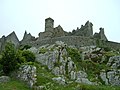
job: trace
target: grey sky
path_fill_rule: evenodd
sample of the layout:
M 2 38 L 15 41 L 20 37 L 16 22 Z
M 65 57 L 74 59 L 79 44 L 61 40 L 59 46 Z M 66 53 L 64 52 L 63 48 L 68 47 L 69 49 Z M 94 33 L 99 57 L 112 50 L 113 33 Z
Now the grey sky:
M 0 37 L 2 37 L 2 35 L 6 35 L 5 36 L 9 34 L 13 31 L 15 31 L 19 39 L 21 40 L 26 29 L 28 33 L 30 32 L 33 36 L 38 37 L 38 33 L 44 31 L 44 19 L 50 17 L 54 19 L 55 21 L 55 27 L 60 24 L 66 32 L 67 31 L 73 31 L 71 30 L 78 28 L 76 27 L 81 27 L 81 24 L 86 24 L 84 23 L 88 20 L 93 23 L 93 26 L 94 32 L 99 32 L 99 28 L 102 27 L 105 29 L 105 33 L 108 38 L 108 40 L 113 41 L 120 42 L 120 34 L 119 36 L 120 30 L 120 0 L 0 0 Z

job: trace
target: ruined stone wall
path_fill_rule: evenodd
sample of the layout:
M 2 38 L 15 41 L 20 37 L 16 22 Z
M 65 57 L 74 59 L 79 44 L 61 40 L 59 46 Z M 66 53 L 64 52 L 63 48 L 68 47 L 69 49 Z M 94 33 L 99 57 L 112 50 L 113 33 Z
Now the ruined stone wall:
M 111 48 L 118 50 L 119 49 L 120 51 L 120 43 L 110 41 L 106 41 L 105 43 L 104 41 L 104 45 Z
M 12 42 L 15 46 L 16 47 L 20 46 L 19 45 L 19 41 L 15 33 L 16 32 L 13 32 L 6 37 L 6 42 Z
M 43 45 L 48 44 L 53 44 L 57 41 L 62 41 L 67 44 L 70 45 L 76 46 L 78 48 L 82 46 L 97 46 L 97 42 L 96 41 L 97 39 L 90 38 L 86 37 L 78 36 L 62 36 L 64 37 L 59 37 L 48 39 L 39 40 L 33 41 L 26 43 L 26 44 L 37 47 L 38 48 Z M 109 41 L 101 41 L 100 39 L 100 43 L 102 43 L 99 45 L 105 46 L 116 49 L 120 49 L 120 43 L 113 42 Z
M 34 42 L 30 42 L 30 44 L 29 45 L 37 47 L 47 44 L 53 44 L 57 41 L 62 41 L 67 44 L 69 45 L 73 45 L 77 47 L 83 46 L 96 45 L 96 43 L 94 39 L 86 38 L 88 37 L 84 38 L 86 37 L 76 36 L 62 36 L 64 37 L 59 37 L 48 39 L 38 40 Z

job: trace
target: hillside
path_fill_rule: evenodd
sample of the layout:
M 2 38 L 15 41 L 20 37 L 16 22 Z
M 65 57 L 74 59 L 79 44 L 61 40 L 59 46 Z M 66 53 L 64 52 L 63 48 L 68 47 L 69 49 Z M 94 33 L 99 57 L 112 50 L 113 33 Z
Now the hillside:
M 114 90 L 119 90 L 120 88 L 120 51 L 115 50 L 107 47 L 87 46 L 83 46 L 79 48 L 79 49 L 74 46 L 70 46 L 61 41 L 55 41 L 57 42 L 51 45 L 47 44 L 39 47 L 40 48 L 31 47 L 27 48 L 27 51 L 33 52 L 36 58 L 34 62 L 29 62 L 21 64 L 21 65 L 17 71 L 11 73 L 10 76 L 11 79 L 4 83 L 2 82 L 3 78 L 0 78 L 0 90 L 28 90 L 32 88 L 32 89 L 37 90 L 109 90 L 107 89 Z M 0 76 L 4 75 L 1 72 Z M 26 51 L 24 47 L 23 52 L 24 50 Z M 23 82 L 25 83 L 23 85 L 22 81 Z M 15 79 L 17 78 L 18 80 Z

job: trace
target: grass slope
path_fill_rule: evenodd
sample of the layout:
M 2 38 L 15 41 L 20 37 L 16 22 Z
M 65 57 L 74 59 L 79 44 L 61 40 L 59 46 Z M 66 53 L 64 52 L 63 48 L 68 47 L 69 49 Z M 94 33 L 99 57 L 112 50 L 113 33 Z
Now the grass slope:
M 11 79 L 11 81 L 6 83 L 0 83 L 0 90 L 31 90 L 26 84 L 22 82 L 15 79 Z

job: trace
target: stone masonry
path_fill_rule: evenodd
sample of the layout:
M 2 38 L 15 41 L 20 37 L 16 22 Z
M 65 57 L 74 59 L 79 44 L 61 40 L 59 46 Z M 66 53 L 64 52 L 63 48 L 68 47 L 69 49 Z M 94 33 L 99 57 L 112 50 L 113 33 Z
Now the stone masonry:
M 109 41 L 108 40 L 104 32 L 104 28 L 100 28 L 100 32 L 98 33 L 93 34 L 93 24 L 90 22 L 88 21 L 84 24 L 86 25 L 81 25 L 81 28 L 78 27 L 77 29 L 72 31 L 73 32 L 67 32 L 63 30 L 65 29 L 61 28 L 63 27 L 59 25 L 56 27 L 54 27 L 54 21 L 53 19 L 49 17 L 50 18 L 45 19 L 45 30 L 44 32 L 40 32 L 38 37 L 37 38 L 33 37 L 30 33 L 28 35 L 26 31 L 25 31 L 23 39 L 20 42 L 18 39 L 14 31 L 12 33 L 5 37 L 4 35 L 1 39 L 0 37 L 0 51 L 4 50 L 5 43 L 9 41 L 10 41 L 15 44 L 15 47 L 18 47 L 20 45 L 29 45 L 33 46 L 38 47 L 44 44 L 52 44 L 56 42 L 57 41 L 62 41 L 69 45 L 72 45 L 78 47 L 78 48 L 82 46 L 95 45 L 97 45 L 97 42 L 96 42 L 98 39 L 100 43 L 101 41 L 101 45 L 107 46 L 112 48 L 119 49 L 120 47 L 120 43 L 113 42 Z

